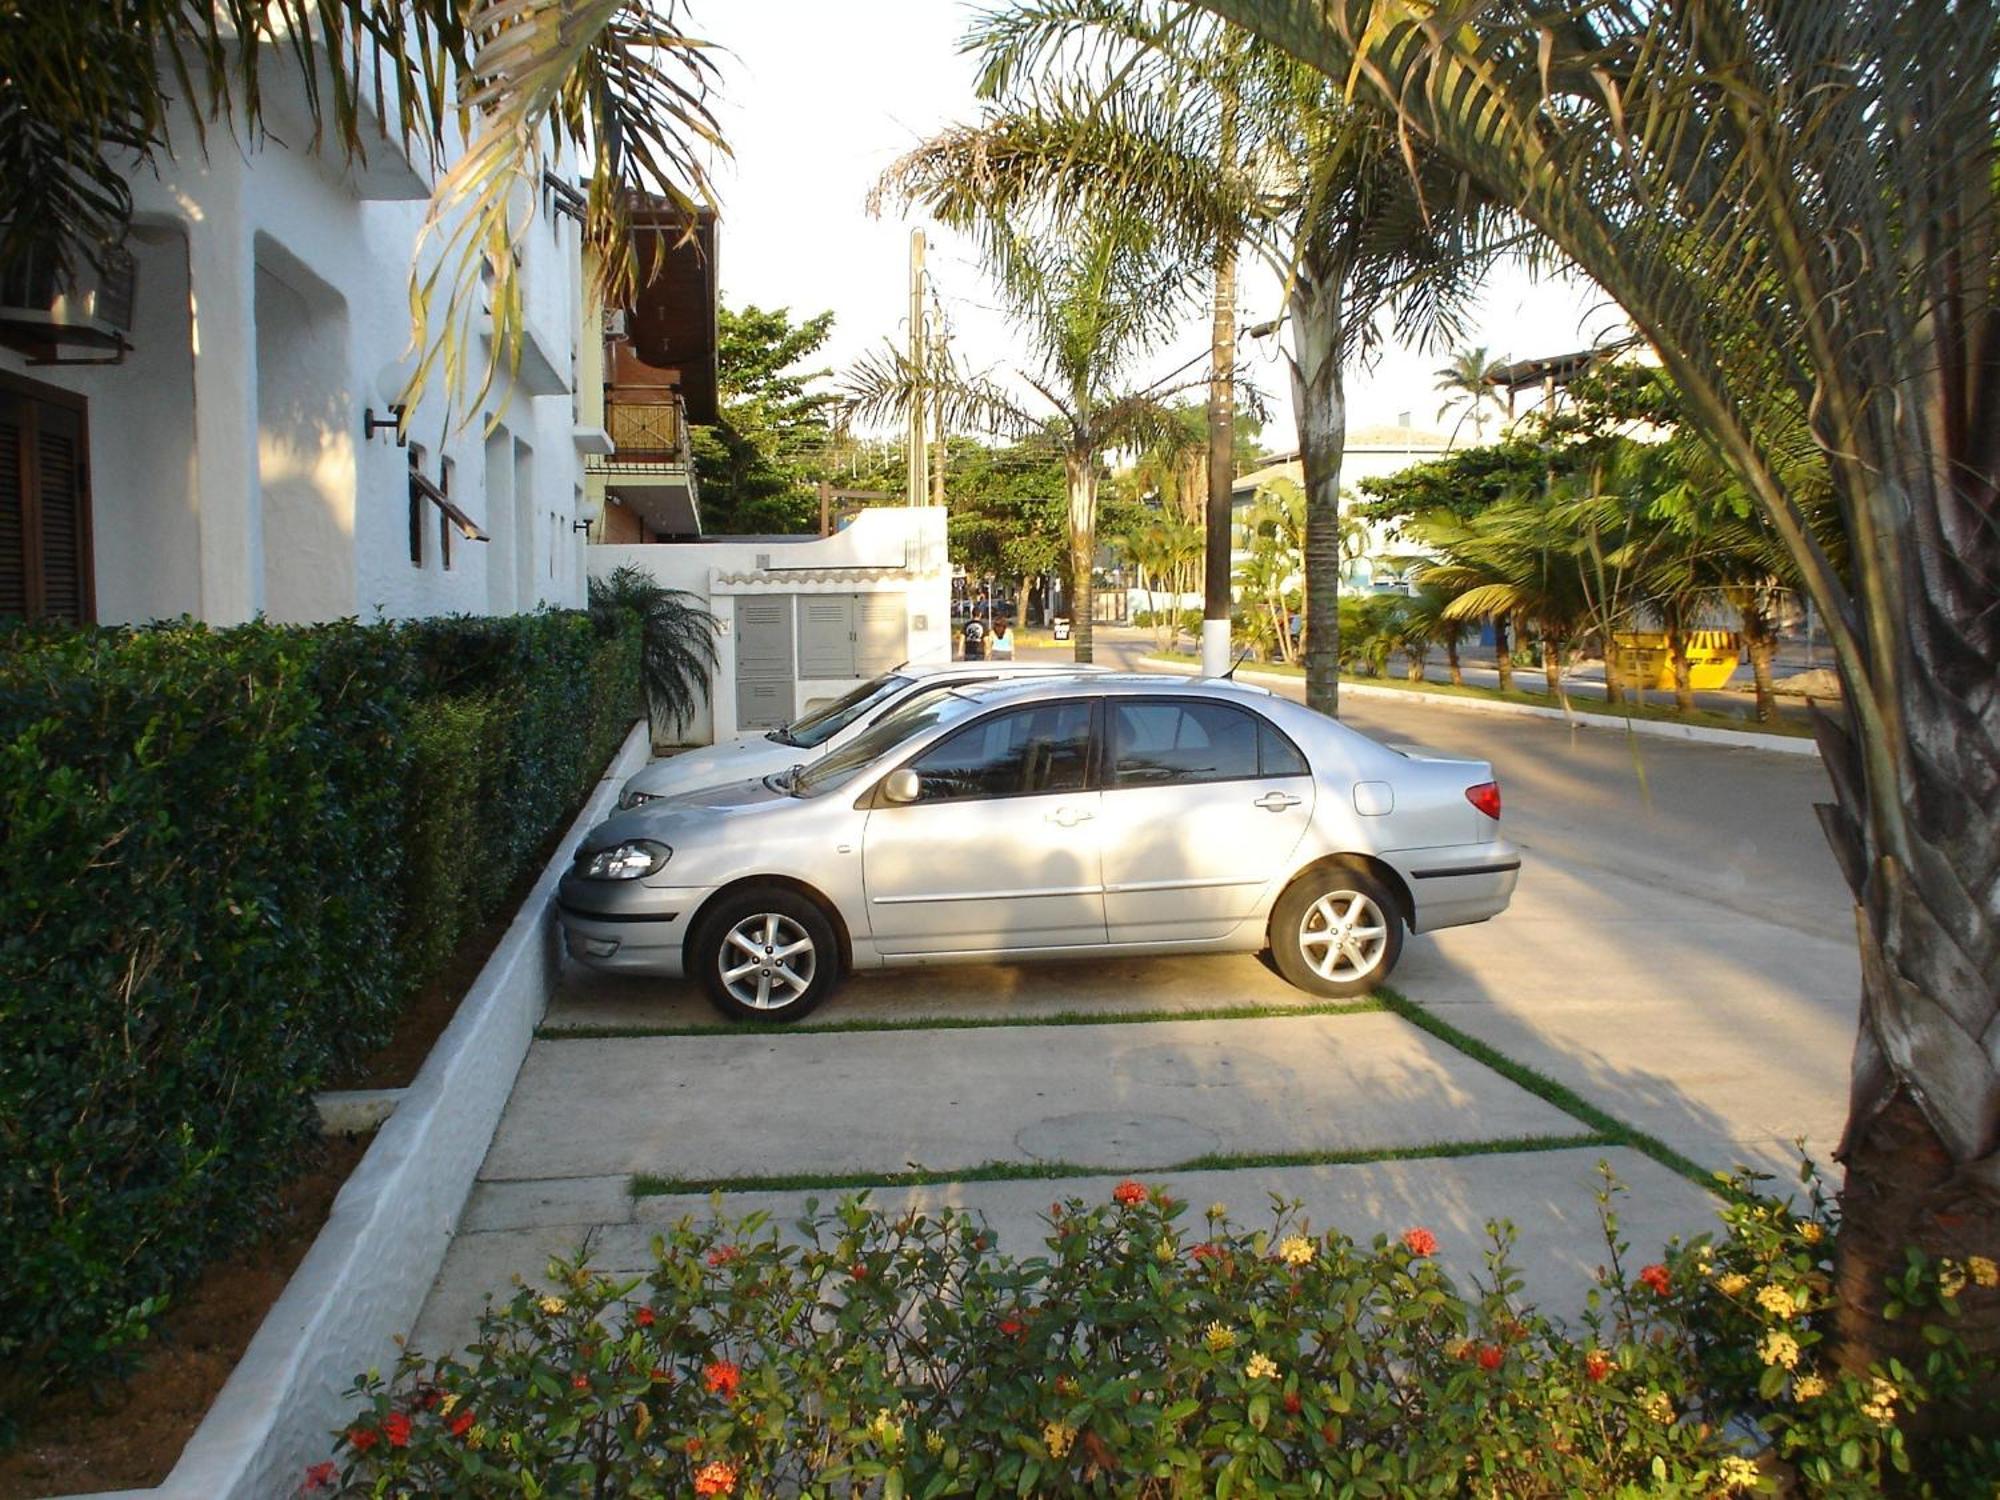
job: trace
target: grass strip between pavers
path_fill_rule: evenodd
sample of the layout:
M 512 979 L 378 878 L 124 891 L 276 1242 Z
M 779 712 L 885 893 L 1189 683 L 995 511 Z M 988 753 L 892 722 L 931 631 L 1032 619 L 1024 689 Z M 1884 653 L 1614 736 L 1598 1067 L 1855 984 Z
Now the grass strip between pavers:
M 1135 1168 L 1064 1162 L 988 1162 L 965 1170 L 916 1169 L 885 1174 L 860 1172 L 786 1174 L 729 1178 L 668 1178 L 650 1174 L 635 1175 L 631 1190 L 634 1198 L 721 1193 L 889 1188 L 962 1183 L 1059 1180 L 1090 1177 L 1134 1175 Z M 1385 1162 L 1542 1152 L 1621 1143 L 1604 1133 L 1439 1142 L 1413 1146 L 1233 1155 L 1211 1153 L 1167 1166 L 1143 1168 L 1149 1178 L 1187 1172 L 1320 1166 L 1365 1165 Z
M 1713 1193 L 1729 1195 L 1716 1176 L 1658 1138 L 1616 1119 L 1556 1080 L 1510 1058 L 1488 1044 L 1455 1027 L 1400 994 L 1386 988 L 1376 992 L 1387 1010 L 1491 1069 L 1519 1087 L 1590 1126 L 1604 1143 L 1633 1149 Z
M 856 1033 L 1148 1024 L 1182 1021 L 1233 1021 L 1380 1013 L 1391 1008 L 1380 999 L 1372 997 L 1353 1001 L 1335 1001 L 1290 1005 L 1240 1005 L 1181 1010 L 1161 1009 L 1119 1012 L 1065 1011 L 1042 1015 L 955 1017 L 861 1018 L 817 1024 L 698 1023 L 675 1026 L 541 1026 L 535 1038 L 549 1041 L 722 1036 L 805 1037 L 837 1033 Z

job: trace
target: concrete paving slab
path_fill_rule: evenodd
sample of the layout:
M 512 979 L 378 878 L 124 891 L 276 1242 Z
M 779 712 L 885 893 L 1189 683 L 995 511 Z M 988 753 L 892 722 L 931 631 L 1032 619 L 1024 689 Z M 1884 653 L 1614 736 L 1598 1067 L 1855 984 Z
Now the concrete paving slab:
M 1623 1121 L 1651 1132 L 1712 1169 L 1747 1163 L 1789 1179 L 1796 1164 L 1795 1137 L 1824 1161 L 1844 1122 L 1859 976 L 1852 939 L 1840 936 L 1815 937 L 1721 903 L 1678 897 L 1605 871 L 1530 859 L 1513 909 L 1501 921 L 1412 941 L 1394 982 L 1403 993 L 1512 1058 L 1561 1081 Z
M 1149 1177 L 1189 1203 L 1193 1227 L 1210 1202 L 1225 1202 L 1238 1222 L 1254 1228 L 1270 1222 L 1269 1195 L 1298 1199 L 1311 1226 L 1340 1229 L 1363 1242 L 1422 1224 L 1437 1234 L 1443 1266 L 1460 1280 L 1484 1276 L 1485 1224 L 1489 1219 L 1510 1219 L 1519 1233 L 1513 1261 L 1525 1280 L 1524 1300 L 1561 1316 L 1577 1316 L 1605 1251 L 1597 1220 L 1598 1163 L 1606 1161 L 1629 1191 L 1616 1201 L 1623 1231 L 1640 1261 L 1651 1259 L 1670 1237 L 1715 1229 L 1716 1201 L 1695 1185 L 1631 1151 L 1583 1149 L 1455 1159 L 1412 1160 L 1366 1165 L 1200 1172 Z M 459 1348 L 473 1336 L 484 1294 L 511 1296 L 513 1276 L 541 1285 L 549 1255 L 574 1250 L 583 1238 L 575 1230 L 540 1229 L 460 1235 L 413 1337 L 419 1349 Z M 1045 1182 L 972 1183 L 874 1191 L 870 1200 L 889 1213 L 957 1206 L 984 1214 L 1003 1253 L 1021 1257 L 1040 1249 L 1049 1204 L 1072 1197 L 1103 1202 L 1118 1179 L 1108 1176 Z M 636 1273 L 651 1264 L 650 1236 L 684 1217 L 705 1221 L 714 1210 L 705 1196 L 638 1199 L 639 1223 L 621 1226 L 591 1245 L 592 1263 L 608 1272 Z M 788 1192 L 725 1194 L 722 1211 L 731 1219 L 765 1209 L 782 1228 L 797 1220 L 811 1196 L 828 1210 L 841 1194 Z
M 574 1225 L 587 1226 L 623 1222 L 630 1218 L 630 1178 L 625 1174 L 476 1183 L 458 1227 L 461 1232 L 480 1232 Z
M 957 1171 L 991 1162 L 1053 1160 L 1117 1170 L 1168 1165 L 1211 1150 L 1231 1154 L 1348 1150 L 1575 1133 L 1578 1122 L 1393 1015 L 1369 1013 L 1229 1021 L 1041 1028 L 540 1041 L 530 1053 L 481 1175 L 485 1181 L 648 1172 L 670 1177 L 729 1178 L 771 1173 Z
M 863 971 L 850 977 L 835 996 L 797 1029 L 860 1020 L 1044 1018 L 1063 1013 L 1105 1014 L 1150 1011 L 1190 1011 L 1222 1006 L 1306 1007 L 1320 1002 L 1287 983 L 1256 955 L 1230 954 L 1169 958 L 1103 959 L 1006 965 L 931 966 Z M 570 964 L 543 1024 L 546 1031 L 583 1027 L 674 1027 L 718 1024 L 721 1019 L 694 982 L 601 973 Z

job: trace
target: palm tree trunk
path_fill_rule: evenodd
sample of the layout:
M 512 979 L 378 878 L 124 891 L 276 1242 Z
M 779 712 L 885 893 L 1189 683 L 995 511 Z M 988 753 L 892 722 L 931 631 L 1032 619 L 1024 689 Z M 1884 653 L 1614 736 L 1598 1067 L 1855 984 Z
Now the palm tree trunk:
M 1068 495 L 1069 542 L 1072 571 L 1071 607 L 1074 660 L 1080 664 L 1094 661 L 1094 584 L 1093 573 L 1096 544 L 1097 473 L 1093 455 L 1072 453 L 1064 455 Z
M 1493 622 L 1495 635 L 1495 659 L 1499 690 L 1504 693 L 1511 693 L 1514 689 L 1510 623 L 1505 616 L 1496 616 Z
M 1624 675 L 1618 657 L 1613 633 L 1607 630 L 1603 636 L 1603 654 L 1605 678 L 1606 702 L 1610 705 L 1621 705 L 1626 699 L 1626 689 Z
M 1231 527 L 1235 401 L 1235 307 L 1237 272 L 1237 243 L 1227 235 L 1216 246 L 1212 296 L 1211 365 L 1207 413 L 1208 445 L 1203 642 L 1200 647 L 1205 671 L 1216 674 L 1226 669 L 1226 661 L 1214 661 L 1207 635 L 1220 621 L 1220 657 L 1228 657 L 1228 625 L 1232 606 Z M 1237 102 L 1232 93 L 1226 91 L 1220 125 L 1219 166 L 1224 173 L 1234 173 L 1237 130 Z
M 1027 628 L 1031 583 L 1030 577 L 1024 574 L 1019 581 L 1016 596 L 1016 613 L 1014 627 L 1017 631 Z
M 1769 621 L 1759 602 L 1754 599 L 1743 604 L 1740 613 L 1746 650 L 1752 667 L 1756 699 L 1756 717 L 1761 722 L 1772 722 L 1776 716 L 1773 677 L 1773 666 L 1777 642 Z
M 1560 637 L 1551 632 L 1544 632 L 1541 643 L 1547 695 L 1553 702 L 1561 698 L 1561 668 L 1562 642 Z
M 1689 660 L 1687 634 L 1684 623 L 1676 613 L 1670 620 L 1666 634 L 1674 687 L 1674 694 L 1677 707 L 1682 713 L 1692 713 L 1695 707 L 1691 682 L 1691 665 Z
M 1459 640 L 1454 636 L 1446 641 L 1448 671 L 1452 685 L 1462 687 L 1464 683 L 1459 653 Z
M 1329 715 L 1337 715 L 1340 650 L 1338 605 L 1341 555 L 1338 493 L 1345 440 L 1344 388 L 1340 361 L 1341 325 L 1338 284 L 1316 279 L 1301 267 L 1290 299 L 1295 350 L 1292 365 L 1292 390 L 1306 497 L 1304 561 L 1306 633 L 1305 665 L 1307 706 Z

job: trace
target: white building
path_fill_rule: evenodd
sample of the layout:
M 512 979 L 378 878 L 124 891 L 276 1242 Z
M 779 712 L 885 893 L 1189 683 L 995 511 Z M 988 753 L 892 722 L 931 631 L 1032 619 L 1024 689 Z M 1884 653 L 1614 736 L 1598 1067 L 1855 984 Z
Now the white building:
M 277 143 L 312 137 L 294 74 L 266 69 L 268 138 L 240 142 L 216 124 L 203 154 L 189 116 L 173 122 L 178 157 L 132 175 L 131 280 L 94 298 L 59 298 L 47 278 L 17 274 L 0 294 L 0 613 L 129 622 L 188 614 L 213 623 L 511 612 L 584 599 L 583 470 L 578 445 L 602 447 L 602 434 L 578 433 L 577 387 L 599 379 L 595 328 L 579 350 L 583 305 L 574 193 L 552 177 L 521 197 L 533 218 L 520 252 L 526 335 L 517 371 L 502 374 L 473 420 L 447 432 L 443 391 L 434 384 L 407 415 L 401 447 L 389 409 L 403 384 L 410 337 L 408 273 L 434 179 L 429 161 L 371 134 L 365 168 Z
M 707 708 L 675 738 L 696 745 L 786 724 L 819 700 L 843 695 L 859 681 L 905 662 L 945 662 L 951 660 L 950 568 L 943 507 L 885 507 L 860 511 L 849 524 L 829 536 L 715 537 L 688 541 L 590 547 L 590 574 L 603 577 L 622 566 L 637 566 L 662 585 L 687 591 L 716 616 L 718 657 Z

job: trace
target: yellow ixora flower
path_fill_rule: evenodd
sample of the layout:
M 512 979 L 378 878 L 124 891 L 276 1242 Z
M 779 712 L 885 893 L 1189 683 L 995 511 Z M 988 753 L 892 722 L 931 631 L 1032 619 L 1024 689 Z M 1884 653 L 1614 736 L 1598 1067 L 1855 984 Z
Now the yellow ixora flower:
M 1723 1295 L 1733 1297 L 1741 1295 L 1749 1287 L 1749 1278 L 1743 1274 L 1731 1272 L 1717 1278 L 1716 1287 Z
M 1993 1288 L 2000 1285 L 2000 1268 L 1993 1259 L 1982 1255 L 1967 1256 L 1965 1266 L 1973 1281 L 1982 1288 Z
M 1717 1477 L 1727 1493 L 1737 1493 L 1755 1488 L 1760 1476 L 1760 1471 L 1754 1462 L 1739 1456 L 1729 1456 L 1722 1459 L 1718 1471 Z
M 1757 1304 L 1778 1318 L 1790 1318 L 1800 1310 L 1800 1303 L 1791 1291 L 1774 1283 L 1761 1287 L 1756 1294 Z
M 942 1434 L 935 1431 L 929 1431 L 924 1434 L 923 1443 L 928 1454 L 935 1455 L 941 1454 L 946 1446 L 946 1440 Z
M 1812 1221 L 1804 1221 L 1799 1226 L 1799 1233 L 1804 1242 L 1810 1245 L 1818 1245 L 1824 1237 L 1824 1231 L 1821 1225 Z
M 866 1428 L 869 1437 L 882 1446 L 892 1446 L 901 1440 L 903 1433 L 902 1423 L 896 1419 L 887 1407 L 879 1409 Z
M 1220 1353 L 1234 1347 L 1237 1341 L 1234 1331 L 1218 1321 L 1208 1324 L 1205 1336 L 1206 1347 L 1212 1352 Z
M 1824 1395 L 1828 1387 L 1826 1381 L 1818 1375 L 1807 1375 L 1797 1379 L 1794 1384 L 1794 1395 L 1798 1400 L 1812 1400 Z
M 1249 1379 L 1258 1380 L 1275 1378 L 1280 1371 L 1276 1363 L 1260 1352 L 1252 1355 L 1244 1368 Z
M 1861 1406 L 1861 1413 L 1880 1424 L 1887 1425 L 1895 1420 L 1895 1402 L 1901 1398 L 1901 1391 L 1890 1381 L 1880 1376 L 1873 1376 L 1871 1380 L 1870 1397 Z
M 1948 1299 L 1955 1299 L 1965 1288 L 1969 1280 L 1967 1269 L 1958 1262 L 1946 1257 L 1939 1264 L 1939 1289 L 1942 1296 Z
M 1075 1429 L 1063 1423 L 1051 1422 L 1044 1427 L 1042 1434 L 1044 1445 L 1051 1457 L 1059 1460 L 1067 1455 L 1074 1443 L 1077 1434 Z
M 1649 1389 L 1640 1396 L 1639 1403 L 1641 1410 L 1651 1419 L 1663 1425 L 1671 1424 L 1675 1419 L 1675 1411 L 1671 1401 L 1663 1392 Z
M 1758 1346 L 1759 1356 L 1767 1366 L 1782 1366 L 1788 1370 L 1796 1367 L 1800 1356 L 1800 1346 L 1790 1334 L 1782 1331 L 1774 1331 L 1766 1336 Z
M 1312 1241 L 1301 1235 L 1293 1235 L 1282 1240 L 1278 1247 L 1278 1257 L 1290 1265 L 1301 1267 L 1310 1264 L 1315 1257 L 1316 1249 Z
M 566 1309 L 566 1303 L 563 1298 L 553 1295 L 543 1296 L 538 1305 L 544 1313 L 551 1316 L 561 1315 Z
M 1226 1218 L 1228 1211 L 1226 1203 L 1217 1200 L 1209 1206 L 1206 1212 L 1206 1217 L 1210 1220 L 1220 1220 Z

